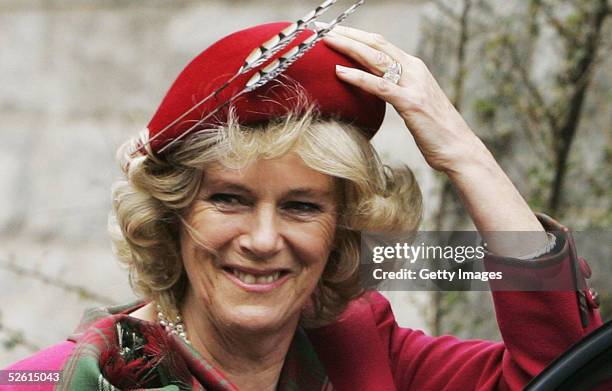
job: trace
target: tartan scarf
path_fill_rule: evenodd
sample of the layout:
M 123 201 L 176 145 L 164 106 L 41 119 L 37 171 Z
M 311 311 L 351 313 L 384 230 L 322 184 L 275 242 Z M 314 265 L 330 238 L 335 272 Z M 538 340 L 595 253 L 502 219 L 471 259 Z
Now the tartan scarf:
M 95 308 L 86 311 L 78 327 L 68 339 L 76 342 L 75 349 L 62 370 L 62 382 L 56 386 L 55 390 L 68 391 L 95 390 L 101 391 L 142 390 L 182 391 L 186 390 L 225 391 L 238 389 L 196 351 L 176 335 L 170 335 L 157 323 L 144 321 L 128 316 L 129 312 L 142 306 L 142 301 L 119 306 Z M 298 327 L 287 353 L 277 387 L 277 391 L 334 391 L 332 386 L 305 332 Z

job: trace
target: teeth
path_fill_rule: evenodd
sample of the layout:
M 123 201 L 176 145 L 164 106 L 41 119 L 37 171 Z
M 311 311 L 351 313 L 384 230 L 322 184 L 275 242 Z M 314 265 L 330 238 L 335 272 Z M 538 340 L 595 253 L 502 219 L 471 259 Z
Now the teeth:
M 243 272 L 238 270 L 232 269 L 233 274 L 241 281 L 247 284 L 266 284 L 271 283 L 279 279 L 281 273 L 278 271 L 268 275 L 258 276 Z

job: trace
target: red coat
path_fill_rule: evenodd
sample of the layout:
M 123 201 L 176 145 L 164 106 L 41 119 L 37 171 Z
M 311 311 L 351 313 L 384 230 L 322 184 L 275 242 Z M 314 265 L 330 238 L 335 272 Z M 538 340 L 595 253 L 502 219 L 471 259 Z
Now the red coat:
M 461 340 L 452 336 L 433 337 L 425 335 L 422 331 L 397 326 L 388 301 L 376 291 L 353 303 L 339 321 L 329 326 L 310 331 L 309 335 L 333 385 L 338 390 L 375 390 L 380 391 L 403 390 L 433 391 L 448 390 L 520 390 L 550 362 L 587 334 L 602 324 L 592 292 L 587 288 L 586 279 L 590 277 L 590 268 L 583 259 L 577 257 L 573 239 L 565 227 L 544 215 L 538 215 L 546 229 L 565 232 L 566 240 L 562 249 L 554 254 L 527 261 L 544 266 L 538 269 L 543 272 L 562 269 L 557 275 L 568 276 L 582 289 L 575 291 L 552 291 L 528 292 L 496 291 L 492 292 L 498 324 L 504 342 L 495 342 L 480 340 Z M 490 267 L 519 261 L 490 256 L 485 260 Z
M 385 391 L 398 390 L 438 391 L 443 390 L 520 390 L 552 360 L 589 332 L 601 324 L 598 314 L 594 310 L 589 310 L 590 325 L 583 329 L 580 320 L 576 294 L 571 292 L 497 292 L 493 294 L 497 316 L 504 342 L 494 342 L 481 340 L 461 340 L 452 336 L 433 337 L 425 335 L 422 331 L 399 327 L 395 320 L 388 301 L 381 294 L 373 293 L 353 304 L 342 321 L 320 329 L 310 331 L 309 335 L 333 385 L 338 390 L 354 391 L 365 390 Z

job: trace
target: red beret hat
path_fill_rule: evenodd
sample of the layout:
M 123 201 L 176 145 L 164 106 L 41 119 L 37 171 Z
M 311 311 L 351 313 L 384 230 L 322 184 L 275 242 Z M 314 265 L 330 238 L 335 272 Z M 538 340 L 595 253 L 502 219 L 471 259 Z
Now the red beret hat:
M 385 113 L 385 102 L 378 98 L 340 80 L 335 73 L 336 64 L 352 67 L 362 68 L 358 63 L 330 48 L 322 42 L 318 42 L 315 46 L 293 64 L 276 80 L 238 98 L 232 104 L 240 123 L 244 125 L 255 125 L 286 115 L 291 106 L 291 95 L 298 88 L 305 92 L 309 103 L 314 103 L 322 117 L 333 117 L 353 124 L 362 129 L 367 137 L 371 138 L 380 127 Z M 257 70 L 252 70 L 234 80 L 228 87 L 179 121 L 175 120 L 231 78 L 243 64 L 250 52 L 291 24 L 282 22 L 264 24 L 238 31 L 216 42 L 193 59 L 177 77 L 148 125 L 150 148 L 156 152 L 184 133 L 209 112 L 225 102 L 242 90 L 246 83 Z M 226 107 L 190 131 L 212 128 L 226 122 L 228 111 Z M 297 35 L 296 42 L 300 42 L 314 33 L 308 29 Z M 271 58 L 277 58 L 289 49 L 285 49 Z M 293 41 L 288 48 L 295 46 Z

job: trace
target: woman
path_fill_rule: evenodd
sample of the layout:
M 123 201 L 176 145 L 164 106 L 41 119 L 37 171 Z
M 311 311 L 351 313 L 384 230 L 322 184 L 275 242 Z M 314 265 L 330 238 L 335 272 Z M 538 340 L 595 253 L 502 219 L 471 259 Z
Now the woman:
M 396 325 L 387 300 L 375 292 L 363 293 L 358 280 L 359 230 L 397 231 L 417 229 L 420 218 L 420 192 L 409 171 L 384 168 L 368 140 L 381 125 L 386 101 L 398 111 L 430 166 L 449 175 L 479 231 L 540 231 L 533 242 L 514 249 L 492 239 L 489 259 L 522 258 L 534 262 L 575 264 L 571 238 L 552 243 L 544 229 L 561 229 L 551 219 L 537 219 L 488 151 L 447 99 L 424 64 L 377 35 L 338 26 L 271 83 L 243 94 L 243 87 L 273 73 L 284 61 L 263 64 L 233 79 L 234 72 L 262 55 L 277 41 L 266 39 L 294 27 L 283 22 L 252 27 L 230 35 L 205 50 L 183 70 L 158 109 L 142 139 L 122 150 L 120 157 L 127 179 L 114 187 L 114 216 L 110 223 L 118 255 L 129 266 L 131 282 L 145 300 L 136 304 L 90 312 L 71 338 L 15 365 L 9 369 L 62 369 L 61 389 L 120 389 L 143 388 L 228 390 L 409 390 L 520 389 L 552 359 L 600 323 L 590 292 L 494 292 L 494 299 L 504 343 L 461 341 L 449 336 L 434 338 Z M 299 33 L 297 40 L 306 43 L 313 32 Z M 534 346 L 524 336 L 538 334 L 540 341 Z

